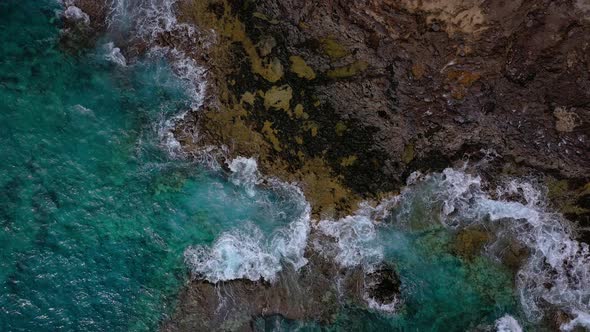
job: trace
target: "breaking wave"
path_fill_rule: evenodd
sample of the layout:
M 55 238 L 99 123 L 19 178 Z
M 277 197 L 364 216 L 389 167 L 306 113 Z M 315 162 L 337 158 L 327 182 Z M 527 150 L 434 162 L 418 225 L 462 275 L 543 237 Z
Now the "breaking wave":
M 523 330 L 516 319 L 510 315 L 506 315 L 496 320 L 495 325 L 496 331 L 499 332 L 522 332 Z
M 165 33 L 181 34 L 187 40 L 194 42 L 199 38 L 197 31 L 194 26 L 177 21 L 175 10 L 176 0 L 112 0 L 107 17 L 107 26 L 110 31 L 129 34 L 131 39 L 138 39 L 148 45 L 147 57 L 155 59 L 167 58 L 173 71 L 183 84 L 186 92 L 190 99 L 187 109 L 173 116 L 163 115 L 157 125 L 157 131 L 163 146 L 172 157 L 183 156 L 181 144 L 177 141 L 173 131 L 178 122 L 185 118 L 187 112 L 197 110 L 202 106 L 207 84 L 204 68 L 182 50 L 171 47 L 163 47 L 157 44 L 157 39 Z M 106 56 L 108 60 L 123 66 L 127 65 L 129 61 L 125 58 L 121 50 L 111 42 L 106 44 L 109 51 Z
M 488 246 L 488 252 L 493 255 L 499 254 L 507 239 L 513 239 L 529 249 L 529 257 L 517 273 L 516 283 L 521 305 L 528 319 L 532 321 L 539 321 L 543 316 L 543 302 L 571 313 L 578 312 L 590 313 L 590 256 L 588 245 L 574 240 L 570 223 L 559 214 L 552 212 L 547 208 L 542 192 L 529 183 L 513 179 L 505 185 L 498 188 L 496 194 L 499 199 L 492 199 L 482 188 L 482 182 L 480 177 L 467 174 L 461 171 L 446 169 L 443 173 L 432 177 L 438 182 L 437 191 L 443 197 L 442 222 L 450 227 L 464 227 L 478 223 L 483 223 L 496 231 L 498 241 Z M 504 200 L 514 194 L 521 194 L 523 202 Z
M 384 247 L 377 239 L 377 231 L 375 221 L 383 219 L 388 216 L 390 208 L 397 203 L 397 197 L 388 200 L 384 200 L 379 206 L 373 207 L 364 202 L 359 209 L 354 215 L 348 216 L 338 220 L 323 220 L 316 224 L 316 228 L 322 234 L 332 239 L 334 241 L 324 241 L 324 239 L 316 239 L 313 244 L 315 249 L 327 256 L 332 256 L 339 265 L 344 268 L 350 268 L 358 266 L 362 266 L 367 272 L 371 272 L 384 259 Z
M 400 299 L 396 297 L 392 302 L 386 303 L 381 303 L 375 299 L 369 296 L 365 293 L 363 296 L 363 298 L 367 304 L 368 308 L 382 312 L 389 313 L 389 314 L 394 313 L 396 312 L 402 303 Z
M 106 23 L 109 28 L 129 31 L 141 38 L 146 38 L 150 41 L 157 37 L 160 33 L 172 30 L 176 28 L 178 24 L 174 10 L 174 6 L 177 0 L 113 0 L 111 3 Z
M 377 232 L 373 222 L 367 215 L 357 214 L 359 215 L 348 216 L 339 220 L 323 220 L 318 223 L 317 227 L 323 234 L 333 238 L 335 242 L 332 247 L 328 244 L 317 241 L 314 246 L 325 254 L 333 253 L 335 260 L 341 267 L 348 268 L 359 266 L 363 266 L 370 271 L 384 259 L 383 246 L 376 242 Z
M 120 48 L 116 47 L 113 42 L 108 42 L 110 43 L 105 44 L 104 48 L 105 52 L 105 59 L 117 65 L 124 67 L 127 65 L 127 61 L 123 54 L 121 52 Z
M 73 5 L 68 5 L 67 1 L 64 5 L 66 8 L 63 13 L 66 19 L 67 19 L 74 22 L 80 22 L 87 25 L 90 23 L 90 17 L 84 12 L 79 8 Z
M 229 162 L 229 168 L 232 173 L 230 177 L 231 182 L 238 186 L 243 186 L 250 197 L 254 197 L 256 193 L 255 187 L 261 182 L 260 174 L 259 174 L 256 160 L 252 158 L 238 157 Z
M 589 322 L 590 302 L 590 252 L 587 244 L 575 241 L 570 223 L 560 214 L 553 212 L 546 206 L 544 192 L 529 182 L 513 179 L 498 187 L 492 195 L 485 190 L 483 180 L 478 176 L 469 174 L 464 171 L 449 168 L 440 173 L 425 175 L 416 173 L 409 177 L 407 186 L 400 195 L 375 208 L 365 205 L 354 215 L 337 220 L 322 220 L 315 226 L 321 233 L 335 241 L 316 240 L 313 246 L 325 255 L 333 257 L 343 267 L 363 266 L 368 272 L 384 259 L 385 238 L 379 236 L 379 228 L 386 227 L 378 218 L 386 218 L 389 211 L 393 216 L 388 219 L 402 227 L 420 227 L 420 225 L 402 225 L 414 222 L 439 222 L 449 229 L 461 229 L 480 225 L 494 233 L 496 240 L 486 246 L 486 254 L 499 260 L 506 247 L 514 243 L 527 248 L 528 254 L 516 275 L 516 289 L 525 317 L 532 322 L 539 322 L 548 306 L 567 312 L 575 318 L 569 324 L 563 326 L 563 330 L 572 329 L 571 324 L 583 326 Z M 409 214 L 428 209 L 440 209 L 439 216 L 412 218 Z M 520 196 L 520 201 L 513 201 L 514 196 Z M 508 323 L 507 319 L 499 322 Z
M 203 279 L 213 283 L 230 280 L 241 279 L 275 281 L 278 273 L 283 269 L 284 264 L 290 264 L 296 271 L 308 263 L 304 254 L 310 227 L 310 207 L 299 188 L 294 185 L 285 183 L 272 179 L 267 179 L 270 191 L 276 206 L 270 220 L 265 220 L 256 222 L 250 221 L 222 234 L 211 246 L 196 246 L 188 248 L 185 252 L 185 260 L 191 271 L 194 278 Z M 239 157 L 229 163 L 232 173 L 231 177 L 234 184 L 244 190 L 250 199 L 254 199 L 261 205 L 268 204 L 268 200 L 261 196 L 268 194 L 268 190 L 258 190 L 255 186 L 261 182 L 254 159 Z

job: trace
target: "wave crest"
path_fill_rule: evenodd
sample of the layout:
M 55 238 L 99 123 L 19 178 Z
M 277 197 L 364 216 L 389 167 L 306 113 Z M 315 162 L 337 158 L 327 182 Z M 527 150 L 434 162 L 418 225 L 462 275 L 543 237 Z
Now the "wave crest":
M 492 199 L 482 188 L 481 178 L 451 169 L 446 169 L 441 175 L 433 177 L 439 182 L 437 190 L 444 199 L 442 223 L 454 227 L 465 227 L 477 223 L 483 223 L 494 228 L 499 240 L 512 238 L 528 248 L 530 255 L 517 274 L 516 283 L 521 304 L 528 319 L 532 321 L 538 321 L 545 315 L 542 308 L 544 302 L 569 312 L 590 312 L 590 254 L 588 245 L 574 240 L 571 225 L 562 215 L 551 211 L 546 206 L 543 192 L 530 183 L 517 180 L 512 180 L 497 189 L 496 193 L 499 199 Z M 492 254 L 501 250 L 502 245 L 499 241 L 488 246 L 488 251 Z M 522 202 L 509 201 L 501 199 L 517 193 L 522 196 Z
M 273 230 L 266 233 L 261 227 L 248 222 L 246 226 L 223 233 L 211 246 L 196 246 L 188 248 L 185 252 L 185 260 L 191 271 L 194 278 L 206 280 L 213 283 L 238 279 L 246 279 L 254 281 L 262 279 L 271 282 L 275 281 L 278 273 L 283 270 L 283 264 L 290 264 L 296 270 L 306 265 L 307 261 L 304 254 L 310 229 L 310 218 L 311 208 L 299 188 L 294 185 L 281 182 L 275 179 L 266 179 L 271 191 L 278 196 L 279 208 L 273 220 L 265 221 Z M 233 172 L 233 183 L 244 188 L 249 198 L 253 199 L 257 195 L 256 186 L 259 182 L 256 160 L 240 157 L 230 162 L 230 168 Z M 285 223 L 288 214 L 292 216 L 292 221 Z M 256 200 L 262 204 L 268 204 L 267 200 Z M 280 209 L 291 210 L 289 213 Z

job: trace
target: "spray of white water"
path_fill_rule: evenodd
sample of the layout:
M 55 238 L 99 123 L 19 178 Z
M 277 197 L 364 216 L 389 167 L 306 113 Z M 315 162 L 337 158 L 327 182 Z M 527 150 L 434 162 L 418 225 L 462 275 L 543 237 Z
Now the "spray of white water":
M 171 31 L 178 28 L 178 24 L 174 10 L 174 6 L 177 0 L 112 0 L 107 18 L 107 26 L 112 29 L 130 30 L 139 37 L 148 39 L 150 41 L 154 39 L 163 32 Z
M 382 312 L 390 314 L 395 313 L 398 309 L 403 303 L 397 296 L 392 302 L 386 303 L 381 303 L 368 295 L 367 293 L 363 294 L 363 299 L 367 304 L 368 308 L 378 311 L 378 312 Z
M 339 220 L 322 220 L 317 224 L 317 228 L 324 234 L 335 239 L 334 243 L 326 243 L 320 240 L 314 242 L 314 247 L 327 256 L 334 256 L 336 262 L 343 268 L 349 268 L 357 266 L 363 266 L 370 272 L 374 267 L 384 259 L 383 246 L 376 242 L 377 233 L 372 220 L 367 215 L 357 214 L 358 215 L 348 216 Z
M 202 106 L 207 84 L 205 77 L 205 70 L 192 59 L 181 51 L 164 47 L 154 46 L 148 54 L 148 56 L 157 59 L 165 57 L 169 59 L 173 70 L 176 75 L 182 82 L 185 90 L 190 99 L 189 109 L 174 116 L 170 117 L 163 117 L 158 121 L 156 129 L 163 145 L 170 155 L 174 157 L 183 155 L 182 147 L 176 138 L 173 132 L 178 122 L 183 120 L 188 112 L 197 110 Z
M 221 281 L 240 279 L 275 281 L 278 273 L 283 269 L 284 264 L 290 264 L 296 271 L 307 263 L 304 253 L 310 228 L 310 207 L 299 188 L 294 185 L 285 183 L 272 179 L 266 179 L 271 190 L 279 195 L 279 199 L 289 202 L 293 214 L 291 222 L 284 220 L 286 211 L 278 211 L 273 221 L 264 221 L 271 224 L 273 231 L 269 234 L 264 232 L 252 222 L 240 225 L 235 229 L 224 233 L 215 241 L 211 247 L 203 246 L 190 247 L 185 252 L 185 259 L 194 277 L 215 283 Z M 231 177 L 233 183 L 246 191 L 247 195 L 253 199 L 258 195 L 256 185 L 261 182 L 260 176 L 256 166 L 256 161 L 248 158 L 239 157 L 229 163 L 230 168 L 233 173 Z M 260 199 L 261 205 L 266 202 Z
M 180 35 L 188 43 L 195 44 L 199 36 L 195 27 L 188 24 L 178 22 L 175 11 L 176 0 L 112 0 L 107 18 L 107 27 L 111 32 L 116 31 L 130 33 L 135 39 L 139 39 L 150 46 L 147 56 L 157 59 L 165 58 L 169 60 L 174 72 L 184 85 L 190 100 L 187 110 L 172 117 L 163 117 L 158 123 L 156 129 L 161 140 L 163 147 L 174 157 L 183 155 L 181 145 L 174 136 L 173 130 L 178 122 L 184 118 L 187 112 L 199 109 L 202 105 L 204 96 L 206 92 L 206 85 L 205 70 L 193 59 L 180 49 L 159 46 L 156 42 L 162 34 L 169 33 Z M 106 45 L 111 51 L 107 53 L 107 57 L 110 61 L 123 65 L 129 63 L 118 48 L 114 47 L 111 42 Z
M 338 264 L 344 268 L 350 268 L 358 266 L 363 266 L 366 272 L 371 272 L 384 259 L 384 249 L 377 239 L 377 231 L 375 221 L 384 219 L 388 214 L 390 210 L 397 202 L 398 198 L 396 197 L 384 201 L 375 208 L 366 203 L 362 203 L 359 209 L 354 215 L 348 216 L 338 220 L 322 220 L 314 226 L 320 233 L 334 239 L 333 243 L 322 239 L 316 239 L 313 244 L 316 250 L 328 257 L 333 257 Z
M 108 61 L 120 66 L 124 67 L 127 65 L 127 61 L 123 54 L 121 52 L 120 48 L 116 47 L 113 42 L 110 42 L 104 45 L 105 59 Z
M 493 199 L 483 188 L 482 178 L 457 170 L 448 168 L 441 173 L 428 175 L 414 174 L 408 179 L 408 185 L 397 198 L 391 200 L 374 209 L 367 206 L 361 208 L 356 214 L 337 221 L 325 220 L 318 223 L 317 228 L 324 234 L 336 240 L 334 244 L 318 241 L 313 246 L 326 255 L 334 257 L 342 267 L 363 266 L 370 271 L 383 257 L 383 246 L 379 243 L 377 233 L 379 227 L 374 216 L 376 210 L 382 213 L 394 205 L 398 222 L 407 222 L 409 211 L 404 210 L 418 207 L 400 202 L 416 199 L 419 194 L 429 204 L 440 205 L 440 220 L 446 227 L 458 229 L 479 224 L 495 232 L 498 240 L 487 247 L 487 254 L 498 257 L 506 247 L 506 243 L 512 241 L 528 248 L 529 255 L 518 272 L 516 279 L 517 292 L 526 318 L 532 322 L 538 322 L 543 316 L 547 304 L 565 311 L 577 318 L 563 327 L 564 331 L 574 326 L 588 324 L 590 315 L 590 254 L 588 245 L 574 240 L 570 223 L 559 214 L 552 212 L 546 205 L 543 192 L 530 183 L 513 179 L 497 189 Z M 515 194 L 522 196 L 522 202 L 510 201 Z
M 378 238 L 378 226 L 375 221 L 380 221 L 388 217 L 390 209 L 398 203 L 398 196 L 384 201 L 376 207 L 363 202 L 355 214 L 338 220 L 323 220 L 315 224 L 315 229 L 320 234 L 327 237 L 315 237 L 312 245 L 314 249 L 328 259 L 333 260 L 343 269 L 361 267 L 365 273 L 373 273 L 384 259 L 384 247 Z M 377 300 L 364 291 L 363 298 L 369 308 L 375 310 L 386 313 L 394 313 L 403 302 L 397 297 L 392 301 L 384 303 Z
M 249 197 L 254 197 L 256 193 L 256 187 L 261 181 L 260 174 L 259 174 L 256 160 L 252 158 L 238 157 L 229 162 L 229 168 L 232 172 L 230 179 L 235 185 L 244 187 Z
M 522 332 L 523 330 L 516 319 L 510 315 L 506 315 L 496 320 L 495 324 L 496 330 L 498 332 Z
M 79 22 L 84 24 L 87 25 L 90 23 L 90 17 L 84 12 L 79 8 L 74 5 L 68 5 L 68 3 L 64 3 L 64 4 L 66 8 L 63 13 L 63 14 L 67 20 L 74 22 Z
M 439 195 L 444 195 L 443 222 L 452 227 L 464 227 L 476 222 L 487 223 L 497 229 L 499 239 L 514 238 L 529 249 L 530 256 L 517 275 L 517 287 L 521 304 L 529 320 L 537 321 L 543 317 L 542 303 L 544 302 L 571 313 L 577 312 L 590 313 L 590 256 L 588 245 L 573 240 L 570 224 L 561 215 L 549 211 L 544 202 L 542 192 L 534 188 L 530 183 L 514 180 L 498 190 L 499 199 L 493 199 L 481 189 L 481 178 L 451 169 L 447 169 L 438 177 L 439 185 Z M 518 193 L 522 194 L 524 203 L 503 200 L 502 198 Z M 490 253 L 497 252 L 499 243 L 488 248 Z

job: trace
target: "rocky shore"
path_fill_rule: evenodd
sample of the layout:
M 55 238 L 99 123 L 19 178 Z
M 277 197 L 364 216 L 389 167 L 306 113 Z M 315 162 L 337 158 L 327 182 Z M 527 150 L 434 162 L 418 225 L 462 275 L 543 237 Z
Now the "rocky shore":
M 541 181 L 554 208 L 578 224 L 579 239 L 590 243 L 590 6 L 583 1 L 479 1 L 299 0 L 288 1 L 180 0 L 174 5 L 179 22 L 197 27 L 199 38 L 191 40 L 185 30 L 164 31 L 152 43 L 181 50 L 207 70 L 207 95 L 200 111 L 188 113 L 173 132 L 186 154 L 195 157 L 218 150 L 221 162 L 239 156 L 256 157 L 261 173 L 300 185 L 310 203 L 314 219 L 336 219 L 353 213 L 362 201 L 376 202 L 399 192 L 413 171 L 432 172 L 466 161 L 479 164 L 478 170 L 492 182 L 507 176 L 530 177 Z M 352 302 L 366 306 L 363 296 L 369 283 L 384 302 L 391 300 L 399 289 L 394 269 L 384 266 L 376 281 L 367 281 L 371 276 L 355 270 L 342 270 L 309 251 L 310 262 L 298 275 L 285 272 L 278 283 L 231 281 L 215 285 L 199 280 L 193 281 L 182 294 L 178 310 L 162 329 L 168 331 L 206 328 L 250 330 L 252 317 L 278 314 L 291 319 L 307 319 L 328 323 L 337 312 L 333 277 L 340 275 Z M 87 34 L 104 28 L 109 6 L 81 0 L 72 2 L 90 17 L 89 30 L 80 30 Z M 487 241 L 488 235 L 479 231 L 463 233 L 456 252 L 467 255 Z M 144 40 L 121 40 L 118 44 L 129 58 L 143 53 L 147 47 Z M 299 296 L 313 294 L 301 299 L 290 297 L 292 289 L 300 289 Z M 73 29 L 80 29 L 79 19 L 69 21 Z M 66 38 L 66 47 L 81 44 Z
M 318 3 L 310 1 L 279 2 L 183 1 L 178 6 L 181 20 L 215 31 L 215 42 L 202 57 L 214 80 L 211 90 L 214 100 L 203 112 L 195 113 L 178 127 L 177 135 L 189 152 L 210 145 L 227 147 L 230 156 L 240 155 L 257 156 L 264 172 L 302 184 L 317 217 L 336 217 L 349 214 L 360 200 L 378 199 L 398 190 L 410 173 L 416 170 L 439 170 L 461 160 L 480 160 L 486 153 L 496 157 L 493 174 L 540 175 L 547 185 L 556 207 L 571 218 L 588 226 L 588 179 L 590 160 L 588 152 L 589 62 L 587 55 L 589 24 L 587 8 L 580 2 L 520 1 L 504 3 L 470 1 L 448 2 L 329 1 Z
M 463 160 L 480 160 L 484 155 L 495 157 L 492 174 L 541 176 L 556 207 L 570 218 L 588 226 L 589 122 L 590 89 L 588 52 L 589 10 L 583 1 L 515 1 L 508 3 L 483 2 L 466 0 L 450 4 L 445 1 L 327 1 L 320 3 L 302 0 L 286 3 L 274 0 L 235 2 L 228 0 L 183 0 L 175 3 L 179 21 L 197 26 L 199 41 L 189 40 L 184 31 L 163 31 L 154 43 L 183 50 L 207 69 L 208 93 L 203 109 L 189 114 L 177 127 L 175 134 L 188 154 L 198 154 L 203 148 L 222 147 L 227 158 L 241 155 L 258 157 L 263 173 L 301 183 L 317 217 L 337 217 L 350 214 L 361 200 L 375 200 L 399 191 L 408 175 L 417 170 L 438 170 Z M 109 6 L 95 2 L 79 0 L 76 5 L 90 16 L 91 32 L 103 29 Z M 121 40 L 119 45 L 127 56 L 140 54 L 147 48 L 144 40 Z

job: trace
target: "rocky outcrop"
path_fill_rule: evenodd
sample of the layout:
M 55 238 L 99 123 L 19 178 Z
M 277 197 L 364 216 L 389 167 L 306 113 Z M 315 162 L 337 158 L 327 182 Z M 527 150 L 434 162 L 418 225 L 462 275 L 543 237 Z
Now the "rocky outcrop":
M 377 268 L 374 272 L 367 274 L 360 268 L 343 269 L 321 255 L 310 251 L 307 255 L 309 262 L 301 271 L 296 272 L 288 269 L 280 273 L 277 281 L 271 284 L 261 281 L 236 280 L 213 284 L 202 280 L 195 280 L 181 293 L 179 304 L 173 317 L 164 324 L 162 331 L 252 331 L 256 318 L 279 315 L 287 319 L 311 321 L 326 324 L 334 321 L 341 305 L 344 304 L 366 308 L 368 298 L 378 305 L 395 303 L 400 291 L 400 281 L 393 267 L 385 264 Z
M 226 0 L 178 0 L 176 9 L 179 21 L 197 25 L 203 38 L 187 39 L 185 33 L 163 32 L 155 43 L 180 49 L 208 69 L 209 90 L 204 109 L 188 114 L 174 132 L 188 154 L 196 155 L 220 146 L 221 155 L 229 158 L 241 155 L 258 157 L 261 172 L 300 184 L 313 208 L 315 218 L 334 218 L 350 214 L 361 200 L 376 200 L 397 191 L 411 172 L 438 170 L 459 161 L 494 157 L 482 170 L 490 180 L 499 175 L 534 175 L 546 184 L 548 196 L 557 209 L 579 223 L 580 238 L 590 242 L 590 142 L 590 52 L 590 7 L 582 1 L 517 0 L 513 1 L 375 0 L 268 0 L 248 1 Z M 277 285 L 239 281 L 216 285 L 194 280 L 182 295 L 178 311 L 165 330 L 224 328 L 222 319 L 214 311 L 221 306 L 233 329 L 247 328 L 253 316 L 280 314 L 293 319 L 304 317 L 328 322 L 337 308 L 331 280 L 340 272 L 329 263 L 309 264 L 299 276 L 284 276 Z M 474 232 L 461 234 L 454 249 L 456 254 L 467 259 L 488 240 L 488 233 Z M 370 281 L 372 297 L 387 302 L 397 287 L 393 271 Z M 90 22 L 101 22 L 102 8 L 93 2 L 79 0 L 77 6 L 90 16 Z M 504 258 L 508 266 L 517 267 L 526 252 L 518 247 Z M 296 299 L 284 300 L 291 286 L 310 296 L 303 302 Z M 129 44 L 122 52 L 141 55 L 142 43 Z M 240 297 L 219 296 L 233 293 L 240 293 Z
M 576 220 L 588 224 L 588 194 L 586 189 L 590 165 L 589 149 L 590 95 L 588 47 L 590 22 L 587 18 L 588 8 L 580 1 L 516 1 L 504 2 L 467 0 L 457 1 L 355 1 L 263 0 L 255 2 L 224 0 L 184 0 L 176 2 L 179 21 L 197 25 L 202 36 L 196 42 L 181 32 L 163 32 L 155 42 L 182 50 L 208 69 L 209 93 L 205 109 L 190 115 L 177 128 L 176 135 L 187 151 L 196 153 L 204 147 L 225 146 L 227 155 L 257 156 L 263 172 L 301 183 L 316 216 L 337 217 L 355 210 L 359 201 L 378 198 L 398 190 L 407 176 L 414 170 L 436 170 L 463 159 L 479 159 L 486 152 L 493 151 L 501 162 L 496 171 L 549 175 L 547 182 L 566 181 L 570 195 L 565 208 L 556 200 L 556 206 Z M 90 15 L 92 24 L 104 21 L 105 9 L 99 2 L 77 1 L 76 5 Z M 143 48 L 140 42 L 125 47 L 124 52 L 136 54 Z
M 494 151 L 504 164 L 499 169 L 525 169 L 551 175 L 558 181 L 566 179 L 573 190 L 581 192 L 588 181 L 589 65 L 587 54 L 589 23 L 584 17 L 585 9 L 578 2 L 520 1 L 505 2 L 447 1 L 285 1 L 268 0 L 239 5 L 230 1 L 187 1 L 178 6 L 184 20 L 216 30 L 218 47 L 209 65 L 221 78 L 215 85 L 220 97 L 213 110 L 197 114 L 180 128 L 178 134 L 200 132 L 198 141 L 194 135 L 184 135 L 183 143 L 190 148 L 211 144 L 225 144 L 232 153 L 258 156 L 265 171 L 288 179 L 302 182 L 317 214 L 327 216 L 350 212 L 360 199 L 374 198 L 397 189 L 410 172 L 419 169 L 438 169 L 465 158 L 481 159 L 482 151 Z M 587 193 L 576 201 L 577 219 L 588 223 Z
M 72 52 L 78 52 L 93 47 L 98 37 L 105 29 L 108 10 L 108 5 L 107 1 L 78 0 L 63 0 L 65 10 L 62 15 L 63 21 L 63 25 L 61 42 L 61 46 L 66 50 Z
M 360 1 L 260 0 L 255 3 L 214 0 L 204 1 L 186 0 L 178 6 L 183 20 L 215 30 L 217 40 L 208 66 L 218 78 L 213 87 L 218 101 L 204 112 L 194 114 L 178 128 L 177 136 L 188 150 L 198 151 L 203 146 L 226 145 L 230 156 L 241 154 L 258 157 L 263 172 L 301 183 L 316 217 L 332 217 L 350 213 L 360 200 L 377 199 L 399 189 L 406 177 L 415 170 L 438 170 L 457 161 L 493 156 L 494 160 L 483 169 L 491 180 L 499 175 L 534 175 L 546 184 L 549 198 L 567 217 L 580 223 L 580 238 L 590 241 L 588 205 L 590 90 L 588 49 L 590 26 L 585 8 L 576 1 Z M 455 250 L 466 257 L 486 243 L 486 233 L 461 236 Z M 527 251 L 512 245 L 503 257 L 504 263 L 516 271 Z M 377 294 L 380 290 L 397 288 L 380 275 L 374 294 L 384 302 L 388 298 Z M 310 303 L 320 303 L 321 292 L 309 290 Z M 313 314 L 323 312 L 313 308 L 302 316 L 322 320 Z M 291 308 L 274 312 L 293 318 Z M 270 291 L 271 298 L 281 291 Z M 255 309 L 252 317 L 263 311 Z

